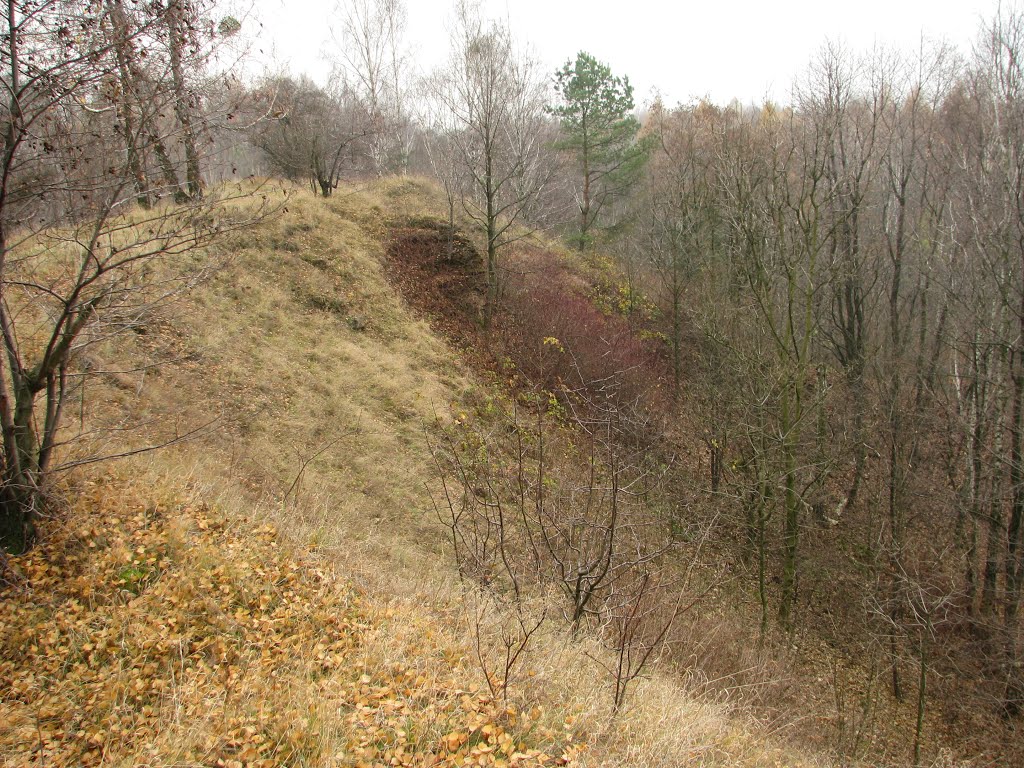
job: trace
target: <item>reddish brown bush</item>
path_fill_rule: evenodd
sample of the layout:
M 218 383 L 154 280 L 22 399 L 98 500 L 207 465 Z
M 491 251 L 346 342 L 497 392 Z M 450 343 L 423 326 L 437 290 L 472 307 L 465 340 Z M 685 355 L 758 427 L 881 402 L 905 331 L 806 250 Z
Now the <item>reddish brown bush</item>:
M 589 400 L 612 405 L 650 405 L 657 396 L 665 375 L 655 341 L 640 339 L 623 316 L 602 313 L 587 295 L 587 285 L 581 278 L 548 255 L 521 258 L 509 272 L 506 281 L 505 306 L 509 319 L 508 352 L 523 374 L 536 384 L 552 392 L 576 392 Z

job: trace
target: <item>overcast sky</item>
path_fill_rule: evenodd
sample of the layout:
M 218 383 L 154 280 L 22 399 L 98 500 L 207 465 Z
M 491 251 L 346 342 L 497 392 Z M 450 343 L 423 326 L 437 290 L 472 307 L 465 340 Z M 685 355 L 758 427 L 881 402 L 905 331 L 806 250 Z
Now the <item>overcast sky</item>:
M 916 49 L 923 40 L 945 40 L 967 51 L 976 37 L 981 20 L 991 18 L 1000 0 L 704 0 L 695 3 L 676 0 L 483 0 L 487 16 L 505 18 L 519 41 L 526 44 L 551 72 L 582 49 L 611 65 L 615 74 L 630 76 L 638 105 L 649 101 L 657 90 L 669 104 L 704 96 L 724 105 L 735 97 L 746 103 L 760 103 L 767 96 L 778 102 L 788 101 L 792 83 L 826 40 L 840 41 L 855 51 L 867 51 L 877 45 Z M 330 30 L 336 0 L 255 0 L 255 18 L 263 24 L 257 43 L 263 61 L 287 65 L 294 74 L 304 72 L 321 81 L 329 68 L 322 53 L 331 46 Z M 430 72 L 447 56 L 452 0 L 405 0 L 409 15 L 407 37 L 421 72 Z

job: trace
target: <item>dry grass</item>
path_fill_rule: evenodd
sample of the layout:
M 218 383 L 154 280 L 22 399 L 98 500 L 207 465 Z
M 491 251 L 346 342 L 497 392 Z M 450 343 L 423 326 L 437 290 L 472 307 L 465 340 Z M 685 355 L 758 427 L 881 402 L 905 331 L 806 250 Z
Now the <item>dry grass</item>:
M 436 409 L 443 411 L 472 384 L 424 324 L 411 316 L 387 284 L 381 258 L 386 204 L 412 196 L 410 208 L 416 212 L 418 183 L 398 181 L 373 194 L 346 189 L 326 202 L 298 189 L 291 191 L 278 218 L 223 240 L 214 259 L 227 258 L 224 266 L 185 302 L 164 310 L 154 333 L 94 351 L 93 368 L 125 370 L 136 356 L 168 363 L 156 369 L 107 381 L 100 396 L 109 405 L 96 415 L 107 424 L 128 422 L 154 426 L 136 439 L 154 441 L 214 421 L 204 437 L 156 459 L 203 482 L 225 485 L 228 493 L 240 484 L 251 498 L 303 519 L 309 540 L 322 550 L 375 542 L 379 557 L 402 556 L 402 541 L 420 543 L 433 531 L 424 484 L 428 456 L 422 446 L 422 428 Z
M 423 430 L 461 403 L 483 399 L 486 392 L 420 318 L 415 318 L 386 281 L 383 238 L 389 221 L 442 213 L 435 190 L 419 179 L 391 179 L 321 200 L 300 189 L 276 193 L 281 215 L 223 239 L 209 257 L 220 269 L 186 299 L 161 310 L 145 332 L 90 349 L 89 407 L 70 428 L 100 435 L 79 443 L 81 453 L 155 443 L 209 423 L 197 438 L 120 464 L 118 479 L 97 481 L 78 495 L 67 527 L 21 565 L 33 588 L 4 602 L 4 672 L 11 686 L 4 694 L 0 743 L 13 746 L 7 765 L 26 764 L 45 754 L 48 766 L 90 760 L 112 764 L 300 764 L 304 765 L 423 764 L 454 757 L 542 762 L 563 752 L 579 766 L 819 765 L 791 751 L 779 750 L 765 730 L 661 673 L 638 684 L 625 711 L 612 717 L 609 683 L 595 660 L 604 652 L 594 644 L 570 641 L 555 621 L 534 641 L 507 710 L 484 696 L 467 611 L 428 497 L 433 472 Z M 94 690 L 72 674 L 77 666 L 107 677 Z M 46 651 L 70 648 L 72 663 L 53 668 Z M 158 692 L 145 682 L 141 699 L 132 692 L 140 675 L 164 685 Z M 74 616 L 89 617 L 88 633 L 77 633 Z M 295 634 L 274 625 L 279 608 Z M 44 718 L 36 705 L 44 692 L 51 704 Z M 182 653 L 186 625 L 194 638 Z M 183 612 L 175 627 L 162 618 Z M 105 596 L 92 602 L 78 588 Z M 85 553 L 66 564 L 67 551 Z M 139 371 L 139 360 L 160 364 Z M 493 632 L 502 617 L 489 616 Z

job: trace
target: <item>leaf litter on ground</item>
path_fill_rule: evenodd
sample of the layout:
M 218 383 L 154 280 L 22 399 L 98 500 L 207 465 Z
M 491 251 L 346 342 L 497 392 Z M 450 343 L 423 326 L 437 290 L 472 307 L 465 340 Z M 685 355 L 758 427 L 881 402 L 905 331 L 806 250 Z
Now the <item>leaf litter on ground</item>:
M 0 752 L 5 766 L 176 765 L 251 767 L 286 765 L 389 766 L 563 766 L 582 750 L 569 733 L 553 733 L 537 726 L 538 711 L 520 712 L 480 692 L 458 649 L 444 647 L 443 633 L 431 630 L 429 617 L 385 610 L 347 584 L 325 560 L 289 549 L 273 525 L 226 517 L 215 508 L 175 491 L 108 474 L 81 480 L 72 491 L 72 512 L 45 524 L 42 543 L 26 555 L 9 559 L 16 578 L 0 587 Z M 367 637 L 399 620 L 424 626 L 403 634 L 417 644 L 390 660 L 365 645 Z

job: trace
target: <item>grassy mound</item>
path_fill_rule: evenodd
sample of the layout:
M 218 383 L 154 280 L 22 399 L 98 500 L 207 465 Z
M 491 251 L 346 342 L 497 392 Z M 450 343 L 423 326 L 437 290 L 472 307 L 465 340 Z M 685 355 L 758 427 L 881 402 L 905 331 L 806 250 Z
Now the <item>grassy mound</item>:
M 385 252 L 388 223 L 393 217 L 430 213 L 430 188 L 419 182 L 392 180 L 371 190 L 341 190 L 327 201 L 295 188 L 279 195 L 280 214 L 252 229 L 223 239 L 209 259 L 221 267 L 185 300 L 162 310 L 148 332 L 91 350 L 93 371 L 120 371 L 91 386 L 93 426 L 106 429 L 143 425 L 129 434 L 136 445 L 154 444 L 198 428 L 202 437 L 155 456 L 147 465 L 167 474 L 188 476 L 224 493 L 230 506 L 241 489 L 247 500 L 286 514 L 288 534 L 323 551 L 336 549 L 353 561 L 363 552 L 370 579 L 382 559 L 408 565 L 434 554 L 435 520 L 425 484 L 432 474 L 423 436 L 424 424 L 448 412 L 453 401 L 471 394 L 476 386 L 423 320 L 412 314 L 387 281 Z M 124 374 L 141 360 L 154 364 L 148 369 Z
M 156 313 L 143 331 L 93 346 L 78 364 L 94 373 L 68 431 L 84 434 L 71 450 L 86 456 L 173 442 L 172 447 L 118 464 L 116 476 L 82 473 L 73 479 L 69 514 L 48 524 L 44 546 L 13 563 L 23 577 L 0 597 L 0 749 L 6 765 L 548 765 L 567 762 L 581 766 L 818 765 L 772 743 L 757 724 L 730 716 L 727 706 L 695 697 L 668 675 L 639 681 L 629 708 L 613 714 L 599 643 L 570 640 L 554 620 L 533 641 L 514 694 L 499 703 L 484 694 L 483 656 L 502 653 L 503 616 L 476 612 L 451 567 L 429 494 L 436 477 L 423 432 L 484 405 L 491 394 L 389 282 L 389 252 L 397 230 L 411 248 L 446 214 L 435 189 L 418 179 L 389 179 L 324 200 L 296 188 L 273 192 L 281 214 L 223 240 L 203 257 L 217 268 L 193 293 Z

